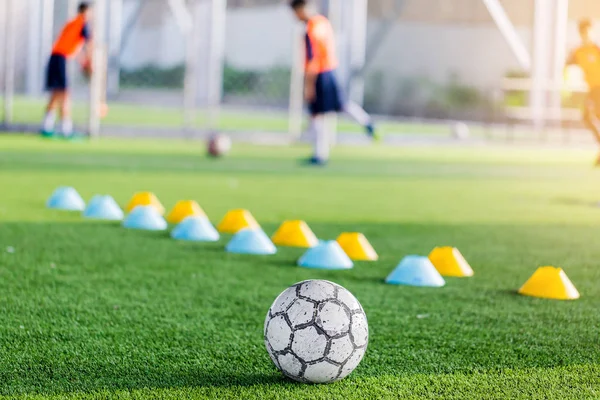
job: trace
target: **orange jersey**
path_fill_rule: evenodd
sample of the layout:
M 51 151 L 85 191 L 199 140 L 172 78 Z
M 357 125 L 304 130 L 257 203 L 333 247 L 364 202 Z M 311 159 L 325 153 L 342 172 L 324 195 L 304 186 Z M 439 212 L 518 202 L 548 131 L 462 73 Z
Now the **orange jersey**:
M 573 51 L 569 57 L 568 64 L 579 66 L 583 71 L 587 83 L 590 88 L 600 88 L 600 48 L 595 45 L 592 44 L 588 45 L 583 45 Z
M 61 55 L 67 58 L 74 56 L 81 48 L 89 37 L 89 34 L 86 21 L 83 16 L 79 16 L 68 22 L 63 29 L 58 39 L 55 43 L 51 54 Z
M 307 73 L 318 74 L 334 70 L 337 68 L 338 64 L 334 34 L 332 26 L 328 19 L 320 14 L 311 18 L 307 23 L 306 38 L 306 63 L 305 68 Z

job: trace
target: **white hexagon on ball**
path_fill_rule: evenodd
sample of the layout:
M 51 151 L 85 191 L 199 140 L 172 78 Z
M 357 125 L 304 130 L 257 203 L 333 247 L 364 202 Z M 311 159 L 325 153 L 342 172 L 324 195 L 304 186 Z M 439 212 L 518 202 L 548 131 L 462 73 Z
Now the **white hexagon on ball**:
M 328 359 L 341 364 L 345 362 L 352 354 L 354 350 L 354 346 L 351 340 L 349 334 L 340 338 L 332 340 L 330 348 L 328 354 L 326 355 Z
M 317 312 L 316 323 L 328 336 L 336 336 L 344 334 L 348 332 L 350 324 L 350 317 L 349 312 L 341 303 L 330 301 L 324 302 L 326 303 L 321 304 Z
M 335 294 L 335 287 L 331 283 L 326 281 L 313 280 L 301 283 L 300 288 L 300 296 L 319 302 L 327 299 L 334 298 Z
M 292 330 L 285 319 L 286 318 L 282 315 L 276 317 L 269 320 L 267 324 L 265 335 L 265 339 L 272 349 L 277 352 L 285 350 L 289 346 Z
M 293 377 L 298 376 L 301 372 L 302 368 L 302 364 L 297 357 L 290 353 L 285 354 L 281 355 L 276 359 L 279 365 L 280 370 L 285 374 Z
M 357 347 L 367 346 L 368 341 L 368 326 L 367 322 L 366 317 L 363 313 L 355 313 L 352 317 L 351 332 L 354 343 Z
M 328 340 L 326 336 L 322 334 L 320 334 L 314 326 L 310 326 L 293 332 L 294 336 L 292 344 L 292 350 L 299 358 L 305 362 L 311 362 L 323 358 L 326 350 Z
M 315 308 L 315 304 L 310 302 L 303 299 L 296 299 L 296 301 L 291 305 L 287 311 L 288 318 L 293 328 L 310 323 L 313 319 Z
M 270 311 L 272 315 L 282 312 L 286 311 L 290 306 L 297 298 L 296 293 L 296 287 L 290 287 L 280 294 L 274 302 L 271 307 Z
M 340 366 L 334 364 L 328 361 L 322 361 L 315 364 L 308 365 L 304 373 L 304 379 L 312 383 L 324 383 L 333 382 L 338 377 L 340 370 Z
M 367 319 L 360 304 L 350 292 L 335 283 L 319 280 L 312 280 L 298 283 L 285 290 L 274 302 L 267 314 L 264 333 L 267 350 L 275 365 L 284 375 L 300 382 L 313 383 L 327 383 L 337 381 L 346 377 L 357 367 L 365 354 L 368 342 L 368 328 Z

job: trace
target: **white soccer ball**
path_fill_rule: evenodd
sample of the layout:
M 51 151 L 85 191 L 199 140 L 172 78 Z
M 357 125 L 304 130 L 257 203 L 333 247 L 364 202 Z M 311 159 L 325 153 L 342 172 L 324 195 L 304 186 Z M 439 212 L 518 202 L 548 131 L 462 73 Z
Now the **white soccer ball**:
M 359 365 L 366 351 L 368 342 L 368 325 L 365 313 L 357 299 L 346 289 L 332 282 L 321 280 L 308 280 L 293 285 L 280 294 L 269 309 L 264 326 L 264 339 L 267 350 L 276 367 L 286 376 L 297 381 L 307 383 L 328 383 L 338 381 L 346 377 Z
M 459 140 L 465 140 L 469 138 L 470 136 L 470 129 L 468 125 L 466 123 L 462 122 L 456 122 L 452 124 L 451 129 L 452 133 L 452 137 Z

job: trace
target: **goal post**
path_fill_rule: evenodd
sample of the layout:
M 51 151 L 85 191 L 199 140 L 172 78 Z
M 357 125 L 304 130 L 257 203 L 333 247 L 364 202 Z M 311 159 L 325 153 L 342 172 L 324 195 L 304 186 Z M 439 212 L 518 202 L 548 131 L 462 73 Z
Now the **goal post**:
M 90 95 L 88 125 L 88 133 L 91 138 L 98 138 L 100 134 L 102 108 L 106 100 L 107 51 L 106 36 L 107 12 L 108 0 L 96 0 L 94 4 L 92 39 L 92 75 L 90 81 Z
M 305 54 L 303 42 L 304 31 L 304 27 L 299 23 L 294 26 L 291 39 L 292 43 L 292 56 L 289 103 L 288 118 L 288 130 L 293 139 L 300 139 L 302 132 L 302 125 L 304 110 L 303 111 L 304 103 L 303 89 L 304 75 L 304 70 L 303 65 L 305 61 Z
M 15 77 L 16 38 L 15 37 L 15 19 L 13 15 L 16 7 L 15 0 L 5 0 L 4 11 L 5 18 L 4 35 L 4 42 L 3 46 L 4 52 L 4 76 L 2 77 L 4 81 L 3 106 L 3 118 L 2 122 L 7 125 L 12 123 L 13 113 L 13 103 L 15 87 L 14 85 Z
M 223 83 L 223 74 L 225 51 L 225 35 L 227 4 L 227 0 L 197 0 L 190 3 L 186 9 L 191 18 L 191 31 L 185 31 L 187 18 L 182 19 L 183 24 L 181 28 L 186 40 L 185 75 L 184 84 L 184 120 L 185 128 L 189 129 L 194 127 L 196 108 L 200 104 L 204 107 L 206 116 L 204 126 L 205 130 L 212 133 L 218 130 Z M 177 11 L 183 15 L 182 10 Z
M 186 37 L 192 32 L 193 24 L 192 14 L 190 12 L 186 4 L 185 0 L 167 0 L 167 3 L 176 21 L 179 28 Z
M 167 0 L 168 5 L 179 29 L 183 36 L 186 43 L 185 70 L 183 96 L 183 123 L 185 129 L 192 129 L 195 118 L 195 101 L 196 95 L 195 84 L 196 78 L 195 74 L 196 64 L 194 54 L 196 48 L 195 29 L 193 22 L 193 15 L 186 4 L 185 0 Z M 196 7 L 195 3 L 192 7 Z

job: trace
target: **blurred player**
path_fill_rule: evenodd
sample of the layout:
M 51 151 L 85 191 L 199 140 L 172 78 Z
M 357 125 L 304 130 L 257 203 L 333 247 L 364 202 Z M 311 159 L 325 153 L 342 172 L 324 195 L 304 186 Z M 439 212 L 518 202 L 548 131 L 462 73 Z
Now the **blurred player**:
M 335 75 L 338 66 L 338 62 L 335 52 L 336 47 L 333 28 L 327 18 L 317 13 L 307 0 L 291 0 L 290 5 L 298 19 L 306 24 L 306 57 L 304 95 L 311 115 L 311 128 L 315 134 L 314 155 L 309 161 L 314 164 L 321 165 L 326 164 L 329 158 L 329 133 L 325 125 L 325 115 L 331 113 L 346 112 L 366 129 L 367 135 L 374 137 L 375 133 L 371 117 L 357 104 L 344 101 Z
M 600 49 L 592 40 L 590 36 L 592 25 L 590 21 L 586 19 L 579 22 L 579 31 L 581 38 L 581 45 L 571 52 L 567 61 L 567 66 L 572 65 L 578 65 L 582 70 L 589 89 L 585 102 L 583 117 L 586 125 L 593 133 L 598 143 L 600 144 Z M 600 156 L 596 162 L 596 166 L 600 165 Z
M 71 117 L 71 101 L 67 78 L 67 61 L 79 55 L 81 51 L 85 46 L 84 56 L 79 58 L 85 75 L 91 75 L 91 50 L 90 35 L 88 24 L 92 8 L 88 2 L 81 2 L 78 7 L 78 15 L 66 24 L 54 45 L 46 73 L 46 88 L 50 93 L 50 98 L 47 106 L 42 128 L 42 135 L 51 137 L 54 133 L 56 118 L 56 109 L 59 109 L 61 120 L 60 133 L 66 137 L 70 137 L 73 133 L 73 125 Z

